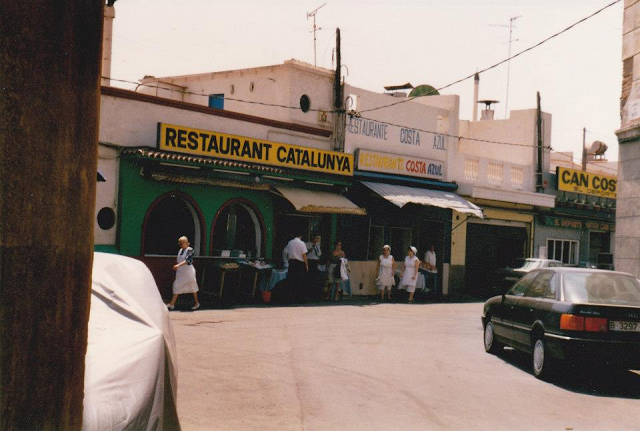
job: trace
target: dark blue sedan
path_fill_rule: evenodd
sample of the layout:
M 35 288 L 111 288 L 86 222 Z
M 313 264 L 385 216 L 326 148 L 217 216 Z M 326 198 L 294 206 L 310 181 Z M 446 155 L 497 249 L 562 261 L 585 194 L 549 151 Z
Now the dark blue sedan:
M 523 277 L 502 295 L 491 298 L 484 305 L 482 320 L 484 331 L 484 345 L 487 352 L 497 354 L 507 345 L 532 355 L 533 374 L 539 378 L 546 378 L 553 369 L 566 362 L 582 365 L 594 364 L 628 368 L 640 368 L 640 281 L 628 273 L 578 268 L 546 268 L 532 271 Z

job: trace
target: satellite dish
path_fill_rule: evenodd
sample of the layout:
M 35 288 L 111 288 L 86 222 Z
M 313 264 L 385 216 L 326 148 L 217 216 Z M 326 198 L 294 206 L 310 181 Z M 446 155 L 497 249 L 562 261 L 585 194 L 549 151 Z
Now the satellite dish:
M 589 149 L 589 153 L 597 155 L 602 155 L 607 151 L 608 147 L 604 142 L 598 141 L 594 141 Z
M 440 95 L 440 94 L 437 89 L 429 85 L 420 85 L 416 87 L 409 93 L 409 97 L 431 96 L 436 95 Z

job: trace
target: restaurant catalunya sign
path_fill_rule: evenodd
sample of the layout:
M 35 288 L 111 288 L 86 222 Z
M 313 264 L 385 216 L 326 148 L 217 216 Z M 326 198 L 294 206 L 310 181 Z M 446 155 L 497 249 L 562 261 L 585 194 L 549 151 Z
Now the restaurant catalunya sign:
M 162 123 L 158 123 L 157 147 L 161 150 L 183 153 L 200 156 L 211 157 L 264 164 L 275 166 L 349 176 L 353 176 L 354 168 L 354 155 L 281 143 L 235 135 Z
M 358 170 L 410 176 L 433 179 L 444 180 L 444 162 L 435 160 L 377 152 L 358 149 L 356 153 Z
M 597 196 L 614 199 L 616 199 L 617 185 L 617 178 L 613 176 L 604 175 L 564 168 L 558 166 L 556 170 L 557 176 L 557 190 Z

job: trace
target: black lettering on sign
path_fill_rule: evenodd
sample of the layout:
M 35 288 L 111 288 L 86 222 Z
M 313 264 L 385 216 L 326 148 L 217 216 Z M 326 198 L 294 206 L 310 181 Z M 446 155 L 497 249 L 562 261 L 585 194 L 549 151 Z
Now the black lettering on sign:
M 344 157 L 344 160 L 343 167 L 342 171 L 346 172 L 350 172 L 351 171 L 351 167 L 350 162 L 348 157 Z
M 262 148 L 264 148 L 265 152 L 265 155 L 263 160 L 270 160 L 269 154 L 272 147 L 272 144 L 267 143 L 263 143 Z
M 216 135 L 211 133 L 207 150 L 209 152 L 213 152 L 218 153 L 219 149 Z
M 207 146 L 206 146 L 208 134 L 204 133 L 201 132 L 199 135 L 201 139 L 202 144 L 201 151 L 206 152 L 207 150 Z
M 242 150 L 240 156 L 243 157 L 247 157 L 245 156 L 251 157 L 251 142 L 247 140 L 245 140 L 242 144 Z
M 188 133 L 188 145 L 189 149 L 194 150 L 198 149 L 198 142 L 197 140 L 198 136 L 197 132 L 192 131 Z
M 177 134 L 176 130 L 173 128 L 166 127 L 165 132 L 165 142 L 167 146 L 177 147 L 176 146 L 176 142 L 175 142 Z
M 236 138 L 232 138 L 231 141 L 230 149 L 229 154 L 233 156 L 233 155 L 237 156 L 241 155 L 239 154 L 240 146 L 240 141 Z

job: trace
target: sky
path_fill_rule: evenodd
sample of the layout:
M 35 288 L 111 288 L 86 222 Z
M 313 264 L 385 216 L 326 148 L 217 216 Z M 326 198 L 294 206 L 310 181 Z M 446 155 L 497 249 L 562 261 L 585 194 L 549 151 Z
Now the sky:
M 314 64 L 313 21 L 306 14 L 321 6 L 316 15 L 316 61 L 318 66 L 332 69 L 336 27 L 341 29 L 341 55 L 346 82 L 354 86 L 382 93 L 385 86 L 409 83 L 414 85 L 427 84 L 440 88 L 508 58 L 510 18 L 518 17 L 513 21 L 511 49 L 513 55 L 564 29 L 605 6 L 614 0 L 217 0 L 117 0 L 113 39 L 112 78 L 136 82 L 146 75 L 165 76 L 191 74 L 280 64 L 291 58 Z M 552 148 L 556 151 L 573 151 L 576 161 L 581 157 L 584 127 L 587 146 L 597 140 L 608 144 L 607 159 L 618 160 L 618 146 L 615 132 L 620 126 L 619 105 L 622 75 L 622 34 L 623 0 L 555 38 L 507 63 L 481 74 L 479 98 L 499 100 L 495 108 L 495 119 L 505 118 L 506 111 L 536 108 L 536 92 L 540 91 L 542 110 L 552 114 Z M 471 119 L 473 103 L 473 78 L 442 90 L 441 94 L 460 95 L 460 119 Z M 113 83 L 124 88 L 134 88 L 133 84 Z

